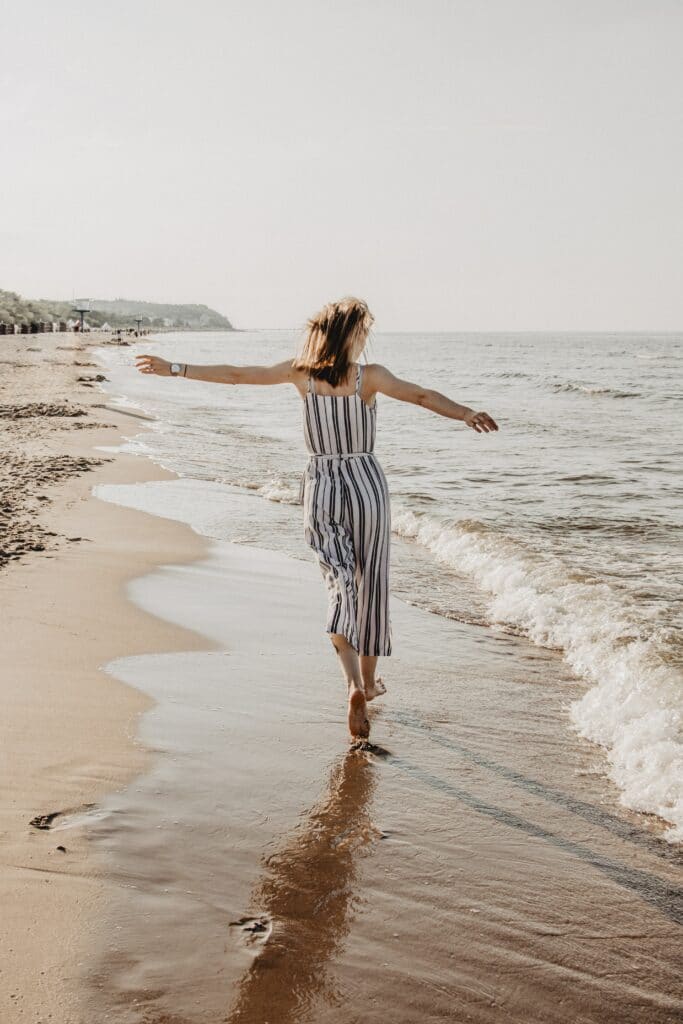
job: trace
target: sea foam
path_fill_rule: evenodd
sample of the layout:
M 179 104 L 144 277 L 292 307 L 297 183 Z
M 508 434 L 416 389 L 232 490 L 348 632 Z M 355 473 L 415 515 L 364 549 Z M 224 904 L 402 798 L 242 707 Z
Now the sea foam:
M 607 396 L 615 398 L 627 398 L 640 397 L 642 392 L 616 388 L 608 386 L 604 386 L 567 381 L 568 382 L 555 382 L 552 386 L 554 391 L 559 392 L 572 392 L 594 396 Z
M 664 835 L 671 842 L 683 840 L 683 765 L 681 675 L 670 659 L 666 640 L 608 584 L 573 573 L 560 561 L 531 550 L 471 519 L 447 526 L 427 515 L 417 515 L 408 509 L 397 509 L 393 515 L 393 532 L 422 544 L 440 561 L 474 580 L 489 597 L 489 614 L 494 622 L 510 625 L 538 645 L 561 650 L 573 672 L 593 686 L 569 708 L 573 724 L 581 735 L 606 749 L 610 777 L 621 790 L 623 804 L 633 810 L 655 814 L 672 824 Z

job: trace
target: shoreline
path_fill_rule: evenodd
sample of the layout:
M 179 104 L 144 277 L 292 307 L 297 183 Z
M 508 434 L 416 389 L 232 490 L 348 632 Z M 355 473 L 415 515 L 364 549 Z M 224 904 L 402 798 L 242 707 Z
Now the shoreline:
M 675 964 L 683 907 L 677 852 L 611 810 L 603 780 L 586 773 L 586 747 L 567 734 L 557 703 L 567 686 L 549 684 L 544 657 L 528 658 L 526 642 L 450 622 L 395 600 L 391 611 L 400 642 L 391 660 L 388 698 L 371 707 L 372 742 L 368 752 L 348 752 L 341 681 L 325 636 L 311 629 L 324 603 L 315 565 L 251 546 L 216 542 L 205 558 L 186 566 L 166 565 L 136 580 L 127 589 L 137 607 L 209 636 L 216 650 L 119 658 L 107 669 L 155 700 L 142 720 L 142 738 L 159 756 L 151 772 L 108 799 L 89 833 L 115 883 L 112 911 L 118 930 L 102 929 L 89 976 L 95 1011 L 113 1007 L 116 1024 L 166 1020 L 248 1022 L 341 1024 L 352 1018 L 413 1024 L 416 1019 L 532 1022 L 673 1022 L 683 995 Z
M 76 383 L 93 342 L 67 345 L 72 358 L 62 357 L 64 336 L 38 335 L 15 340 L 18 367 L 8 396 L 16 408 L 19 398 L 38 399 L 54 413 L 61 402 L 85 410 L 85 416 L 22 416 L 10 423 L 8 446 L 30 434 L 15 462 L 30 463 L 33 451 L 51 451 L 35 460 L 46 471 L 35 512 L 27 498 L 19 511 L 22 535 L 12 532 L 8 542 L 22 551 L 0 570 L 0 599 L 4 627 L 0 636 L 3 708 L 2 742 L 0 746 L 0 837 L 3 971 L 0 976 L 0 1015 L 5 1019 L 42 1019 L 49 1004 L 55 1023 L 79 1020 L 80 985 L 74 969 L 106 900 L 105 884 L 91 858 L 83 827 L 64 825 L 145 770 L 153 756 L 139 740 L 137 722 L 151 700 L 103 671 L 103 663 L 121 654 L 146 651 L 208 649 L 206 639 L 139 611 L 126 597 L 125 583 L 160 564 L 192 562 L 206 553 L 210 543 L 183 525 L 101 502 L 91 492 L 96 484 L 174 478 L 173 474 L 123 452 L 112 458 L 96 446 L 118 444 L 130 417 L 102 404 L 99 389 L 88 394 Z M 30 377 L 41 375 L 42 389 L 31 378 L 23 388 L 19 375 L 31 359 Z M 41 350 L 38 359 L 21 353 L 21 341 Z M 51 817 L 50 829 L 32 827 L 32 819 Z M 99 426 L 80 428 L 96 417 Z M 89 459 L 103 462 L 90 468 Z

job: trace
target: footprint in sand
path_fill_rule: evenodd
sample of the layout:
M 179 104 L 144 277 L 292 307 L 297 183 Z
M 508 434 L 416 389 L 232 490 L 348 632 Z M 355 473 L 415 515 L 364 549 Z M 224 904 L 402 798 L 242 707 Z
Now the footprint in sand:
M 239 929 L 241 941 L 248 947 L 263 946 L 268 942 L 272 933 L 273 927 L 271 919 L 265 915 L 257 917 L 244 917 L 236 921 L 230 922 L 230 927 Z
M 388 758 L 392 756 L 390 751 L 366 739 L 359 738 L 352 741 L 349 746 L 349 752 L 358 752 L 370 754 L 380 758 Z
M 69 808 L 35 816 L 30 822 L 31 826 L 39 830 L 50 830 L 56 818 L 63 818 L 73 815 L 91 812 L 97 806 L 93 803 L 88 803 L 73 808 Z M 69 824 L 76 824 L 72 820 Z

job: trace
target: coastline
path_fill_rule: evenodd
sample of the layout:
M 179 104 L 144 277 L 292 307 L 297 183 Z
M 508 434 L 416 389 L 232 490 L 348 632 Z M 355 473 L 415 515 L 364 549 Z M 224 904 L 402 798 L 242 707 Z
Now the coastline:
M 94 484 L 170 478 L 170 474 L 134 456 L 118 454 L 112 460 L 96 446 L 115 446 L 132 419 L 103 406 L 100 390 L 87 391 L 76 382 L 93 341 L 73 336 L 39 335 L 22 338 L 3 339 L 3 403 L 16 407 L 39 403 L 36 416 L 22 415 L 10 422 L 4 440 L 13 470 L 24 468 L 36 480 L 35 464 L 44 472 L 37 499 L 31 500 L 31 486 L 17 474 L 20 507 L 9 511 L 22 526 L 19 537 L 10 522 L 4 551 L 21 552 L 0 570 L 0 603 L 4 625 L 0 636 L 3 710 L 0 752 L 0 897 L 3 907 L 0 928 L 3 968 L 0 978 L 0 1014 L 3 1020 L 45 1020 L 48 1006 L 55 1022 L 80 1020 L 77 965 L 105 901 L 105 885 L 92 861 L 78 815 L 143 770 L 151 758 L 137 737 L 137 721 L 150 699 L 106 674 L 101 667 L 108 659 L 132 651 L 207 649 L 207 640 L 137 610 L 125 597 L 125 582 L 161 563 L 196 560 L 207 549 L 207 542 L 184 526 L 102 503 L 91 494 Z M 65 404 L 85 411 L 83 416 L 59 416 L 56 408 Z M 56 814 L 47 830 L 30 825 L 33 818 Z M 41 351 L 29 355 L 23 348 L 29 345 Z
M 476 1021 L 673 1021 L 683 997 L 675 970 L 675 938 L 682 914 L 677 852 L 640 830 L 638 817 L 616 806 L 610 783 L 591 772 L 592 752 L 568 730 L 558 709 L 582 688 L 576 681 L 550 686 L 545 674 L 550 656 L 517 639 L 441 618 L 394 600 L 399 647 L 390 662 L 389 699 L 373 711 L 376 748 L 358 758 L 345 755 L 343 688 L 325 636 L 310 625 L 324 601 L 316 566 L 245 545 L 211 544 L 180 522 L 94 499 L 94 486 L 176 479 L 146 460 L 120 453 L 115 458 L 61 484 L 46 519 L 63 535 L 56 548 L 12 565 L 0 579 L 2 602 L 13 615 L 0 655 L 14 670 L 7 689 L 8 761 L 15 768 L 1 805 L 5 947 L 11 949 L 0 990 L 11 1021 L 34 1019 L 76 1024 L 86 1020 L 298 1022 L 314 1013 L 317 1022 L 470 1019 Z M 80 457 L 117 442 L 130 417 L 103 408 L 95 391 L 97 417 L 115 426 L 68 434 L 67 449 Z M 30 828 L 30 817 L 68 809 L 46 832 Z M 65 394 L 84 398 L 67 378 Z

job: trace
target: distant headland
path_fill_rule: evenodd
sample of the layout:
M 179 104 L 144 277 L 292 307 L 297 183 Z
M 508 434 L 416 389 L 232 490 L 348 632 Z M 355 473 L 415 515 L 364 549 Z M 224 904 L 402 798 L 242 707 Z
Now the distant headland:
M 16 293 L 0 290 L 0 333 L 32 333 L 36 325 L 44 325 L 41 330 L 53 329 L 52 324 L 69 324 L 80 319 L 79 307 L 85 306 L 87 311 L 84 315 L 86 327 L 124 329 L 137 325 L 144 330 L 190 330 L 194 331 L 235 330 L 226 317 L 205 305 L 191 304 L 170 304 L 122 299 L 108 300 L 96 299 L 67 301 L 42 299 L 38 300 L 25 299 Z

